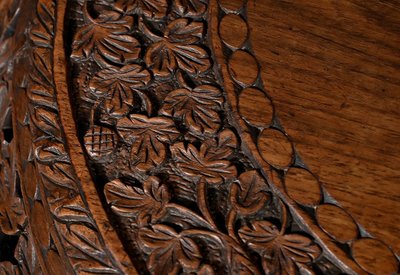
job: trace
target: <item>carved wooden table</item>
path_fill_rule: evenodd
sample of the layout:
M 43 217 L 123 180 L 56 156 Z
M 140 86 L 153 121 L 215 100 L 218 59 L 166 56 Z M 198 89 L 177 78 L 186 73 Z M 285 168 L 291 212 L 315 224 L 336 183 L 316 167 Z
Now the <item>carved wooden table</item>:
M 156 0 L 0 0 L 0 111 L 1 138 L 0 219 L 0 274 L 365 274 L 395 274 L 399 272 L 400 144 L 400 9 L 393 1 L 308 1 Z

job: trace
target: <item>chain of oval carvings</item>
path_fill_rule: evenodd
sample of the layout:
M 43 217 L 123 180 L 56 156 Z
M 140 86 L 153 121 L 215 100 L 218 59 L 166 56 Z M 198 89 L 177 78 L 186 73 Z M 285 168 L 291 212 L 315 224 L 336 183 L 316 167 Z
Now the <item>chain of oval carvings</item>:
M 314 174 L 310 170 L 308 166 L 303 162 L 293 143 L 281 124 L 278 117 L 275 112 L 275 108 L 273 100 L 265 89 L 261 76 L 261 68 L 252 48 L 250 34 L 240 33 L 244 30 L 238 30 L 237 36 L 243 38 L 241 41 L 235 40 L 236 45 L 232 45 L 221 37 L 222 49 L 228 65 L 228 69 L 231 80 L 234 84 L 234 91 L 237 98 L 238 106 L 237 111 L 241 118 L 243 127 L 247 128 L 252 137 L 253 142 L 260 153 L 264 162 L 271 166 L 273 171 L 271 175 L 275 181 L 279 181 L 287 195 L 301 208 L 306 211 L 322 230 L 334 241 L 339 244 L 339 247 L 366 272 L 371 272 L 355 258 L 353 251 L 356 241 L 376 241 L 376 245 L 384 245 L 389 253 L 397 264 L 393 268 L 393 273 L 400 267 L 398 257 L 391 248 L 378 239 L 373 236 L 361 225 L 345 210 L 341 207 L 340 203 L 333 198 Z M 350 218 L 350 222 L 354 223 L 357 229 L 357 233 L 355 237 L 343 240 L 324 227 L 318 217 L 318 211 L 326 206 L 336 207 Z M 294 175 L 311 177 L 314 181 L 318 182 L 320 195 L 319 199 L 312 202 L 302 202 L 291 196 L 288 190 L 289 187 L 286 182 L 291 178 L 292 180 Z M 265 151 L 260 144 L 260 139 L 263 134 L 267 137 L 267 134 L 278 133 L 275 137 L 272 134 L 271 138 L 276 138 L 277 142 L 290 144 L 292 157 L 282 165 L 282 162 L 275 162 L 264 154 L 263 149 Z M 232 15 L 236 20 L 236 25 L 242 21 L 248 33 L 249 27 L 247 11 L 247 1 L 243 1 L 242 5 L 232 8 L 226 7 L 223 1 L 218 0 L 218 24 L 220 33 L 223 20 L 232 19 Z M 235 73 L 232 66 L 234 55 L 240 55 L 254 60 L 254 64 L 249 64 L 256 66 L 258 72 L 252 80 L 243 81 Z M 242 98 L 247 93 L 251 93 L 266 103 L 258 109 L 265 108 L 272 108 L 267 117 L 256 117 L 258 112 L 248 113 L 241 113 L 241 104 Z

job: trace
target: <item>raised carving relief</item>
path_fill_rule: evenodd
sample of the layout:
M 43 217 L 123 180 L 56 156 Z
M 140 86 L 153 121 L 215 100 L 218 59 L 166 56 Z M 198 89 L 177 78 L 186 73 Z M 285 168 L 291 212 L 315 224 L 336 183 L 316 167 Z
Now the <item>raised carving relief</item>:
M 250 59 L 249 66 L 259 67 L 249 45 L 247 32 L 243 42 L 233 46 L 222 38 L 211 24 L 220 24 L 225 16 L 240 16 L 242 21 L 246 21 L 246 9 L 230 10 L 217 1 L 195 0 L 72 0 L 68 1 L 36 0 L 25 35 L 10 54 L 0 53 L 0 60 L 10 60 L 0 66 L 1 108 L 9 110 L 1 117 L 0 198 L 0 245 L 9 247 L 9 252 L 0 251 L 0 274 L 122 274 L 131 261 L 139 274 L 276 274 L 353 273 L 352 269 L 340 260 L 308 225 L 302 215 L 307 215 L 345 251 L 353 249 L 362 241 L 374 240 L 353 221 L 357 233 L 342 241 L 329 232 L 329 223 L 319 218 L 319 213 L 329 206 L 341 209 L 317 181 L 316 198 L 306 203 L 296 199 L 294 193 L 283 194 L 278 191 L 264 166 L 276 172 L 287 189 L 291 179 L 306 176 L 297 170 L 307 171 L 275 114 L 272 100 L 265 93 L 259 75 L 250 75 L 245 70 L 235 71 L 234 64 L 239 59 Z M 63 123 L 59 98 L 60 79 L 55 75 L 56 66 L 68 67 L 68 95 L 74 115 L 77 135 L 93 179 L 80 180 L 81 167 L 75 167 L 71 154 L 71 147 Z M 269 108 L 260 110 L 266 116 L 262 123 L 254 122 L 253 113 L 243 102 L 255 97 Z M 116 232 L 122 242 L 110 244 L 100 227 Z M 22 1 L 7 1 L 0 5 L 14 11 L 16 6 L 28 13 L 29 7 L 22 7 Z M 106 209 L 109 219 L 105 222 L 94 219 L 102 206 Z M 0 21 L 0 34 L 5 31 L 12 20 L 9 16 Z M 87 193 L 84 185 L 94 185 L 98 193 Z M 294 199 L 306 214 L 298 212 L 290 200 Z M 68 64 L 59 64 L 60 56 L 66 56 Z M 274 150 L 274 143 L 282 145 L 283 151 Z M 62 44 L 65 48 L 54 48 Z

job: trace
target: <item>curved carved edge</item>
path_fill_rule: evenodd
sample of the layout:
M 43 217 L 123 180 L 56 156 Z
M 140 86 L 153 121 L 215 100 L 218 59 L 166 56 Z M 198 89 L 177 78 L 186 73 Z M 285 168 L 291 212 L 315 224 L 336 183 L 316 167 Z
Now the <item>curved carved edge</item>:
M 127 274 L 136 274 L 137 272 L 123 248 L 123 246 L 115 231 L 113 230 L 102 205 L 99 201 L 98 194 L 94 183 L 87 168 L 83 152 L 76 134 L 77 132 L 70 103 L 70 99 L 68 91 L 68 82 L 67 62 L 64 47 L 65 43 L 64 34 L 65 29 L 64 22 L 66 21 L 65 14 L 67 7 L 67 0 L 58 0 L 58 20 L 57 29 L 55 37 L 55 49 L 59 49 L 59 51 L 54 51 L 54 74 L 57 92 L 57 101 L 60 108 L 60 117 L 71 157 L 71 161 L 76 170 L 80 172 L 77 177 L 82 184 L 82 189 L 87 199 L 87 203 L 107 248 L 111 253 L 123 272 Z
M 8 154 L 18 158 L 18 162 L 12 165 L 20 171 L 14 180 L 20 187 L 29 224 L 22 225 L 19 218 L 17 231 L 6 230 L 5 224 L 9 223 L 14 226 L 9 214 L 2 214 L 1 239 L 3 243 L 5 236 L 14 236 L 19 241 L 16 247 L 10 247 L 10 259 L 13 264 L 2 264 L 1 267 L 4 272 L 30 274 L 60 274 L 88 273 L 119 274 L 123 270 L 129 273 L 133 273 L 128 259 L 120 258 L 116 261 L 111 254 L 100 232 L 94 217 L 103 223 L 101 208 L 93 215 L 88 207 L 80 182 L 68 152 L 56 97 L 56 87 L 62 85 L 53 73 L 53 65 L 59 64 L 53 58 L 55 46 L 63 50 L 62 39 L 63 27 L 58 24 L 61 35 L 55 43 L 54 37 L 57 23 L 63 22 L 63 9 L 66 1 L 39 0 L 19 5 L 19 12 L 31 20 L 19 18 L 17 25 L 24 25 L 16 28 L 22 33 L 8 39 L 14 47 L 9 47 L 6 57 L 9 60 L 2 64 L 2 74 L 9 86 L 9 94 L 3 96 L 11 99 L 11 108 L 18 111 L 13 111 L 14 150 Z M 8 202 L 11 198 L 3 197 L 1 203 L 6 211 L 16 211 L 16 201 Z M 106 235 L 109 240 L 117 240 L 111 232 Z M 2 188 L 7 188 L 7 181 L 2 180 Z M 103 233 L 108 224 L 101 224 Z M 2 147 L 8 145 L 6 140 Z M 56 8 L 57 3 L 59 9 L 57 14 Z M 120 251 L 118 256 L 124 255 Z
M 214 48 L 218 53 L 215 58 L 224 56 L 225 59 L 220 58 L 221 70 L 224 80 L 225 88 L 230 98 L 230 103 L 233 110 L 232 114 L 242 131 L 240 135 L 244 136 L 245 144 L 253 154 L 255 160 L 263 170 L 269 179 L 269 184 L 287 201 L 289 206 L 299 218 L 304 226 L 313 232 L 313 236 L 331 253 L 330 257 L 339 259 L 355 272 L 360 273 L 366 272 L 370 274 L 374 273 L 365 268 L 355 257 L 354 246 L 359 241 L 376 241 L 375 245 L 385 245 L 387 250 L 386 255 L 374 255 L 378 258 L 392 256 L 397 263 L 392 272 L 400 271 L 400 257 L 394 253 L 391 247 L 373 236 L 346 211 L 342 208 L 339 202 L 334 199 L 302 160 L 299 153 L 277 117 L 273 100 L 265 89 L 261 75 L 261 68 L 251 44 L 251 27 L 248 22 L 247 11 L 247 1 L 243 1 L 242 5 L 225 6 L 227 1 L 217 0 L 217 5 L 213 0 L 214 17 L 218 17 L 218 22 L 214 21 L 212 25 L 212 29 Z M 285 184 L 285 176 L 289 177 L 290 170 L 299 170 L 308 171 L 309 175 L 315 178 L 320 187 L 320 199 L 310 204 L 297 201 L 288 194 L 288 188 Z M 357 235 L 349 240 L 341 240 L 322 226 L 317 215 L 317 210 L 325 206 L 331 206 L 338 207 L 345 215 L 349 216 L 357 231 Z M 262 133 L 270 129 L 284 133 L 292 148 L 292 160 L 283 165 L 265 157 L 260 141 Z M 262 124 L 256 119 L 241 113 L 240 108 L 240 95 L 250 90 L 259 92 L 264 95 L 266 103 L 264 108 L 271 107 L 269 122 Z M 242 64 L 242 66 L 257 66 L 258 73 L 251 82 L 242 81 L 234 72 L 231 65 L 234 55 L 240 52 L 253 59 L 255 64 Z M 238 27 L 237 37 L 244 37 L 240 43 L 234 46 L 221 37 L 221 30 L 222 20 L 231 16 L 236 17 L 236 22 L 244 21 L 246 33 Z M 276 137 L 277 142 L 286 142 L 280 137 Z M 351 272 L 347 268 L 345 272 Z M 238 43 L 235 39 L 233 42 Z

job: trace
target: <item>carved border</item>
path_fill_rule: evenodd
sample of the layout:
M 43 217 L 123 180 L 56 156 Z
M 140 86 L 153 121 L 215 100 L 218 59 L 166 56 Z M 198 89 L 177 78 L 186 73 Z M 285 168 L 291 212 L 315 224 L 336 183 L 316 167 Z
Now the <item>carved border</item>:
M 214 40 L 214 49 L 218 51 L 220 56 L 224 56 L 226 59 L 220 62 L 226 90 L 229 96 L 231 107 L 235 110 L 233 114 L 236 120 L 239 124 L 238 128 L 242 129 L 242 134 L 247 142 L 246 144 L 254 154 L 256 161 L 263 170 L 265 175 L 269 178 L 271 186 L 289 202 L 289 206 L 293 211 L 295 216 L 296 211 L 306 227 L 309 227 L 314 236 L 322 242 L 328 251 L 334 251 L 339 255 L 338 259 L 334 254 L 330 255 L 338 260 L 340 259 L 356 272 L 366 272 L 372 274 L 365 267 L 360 264 L 354 256 L 352 250 L 357 241 L 366 241 L 375 240 L 378 245 L 383 243 L 392 254 L 397 263 L 397 269 L 400 270 L 400 257 L 394 253 L 391 247 L 380 240 L 374 237 L 345 210 L 329 193 L 314 173 L 311 172 L 307 165 L 303 162 L 301 157 L 295 146 L 281 124 L 275 110 L 273 99 L 268 93 L 265 88 L 261 76 L 261 68 L 251 44 L 251 27 L 248 22 L 247 7 L 248 1 L 246 0 L 236 8 L 231 8 L 225 7 L 226 1 L 216 0 L 218 4 L 214 5 L 214 18 L 218 17 L 218 22 L 214 22 L 213 29 L 210 33 L 214 35 L 218 33 L 218 37 Z M 301 169 L 308 172 L 319 184 L 321 198 L 318 202 L 311 204 L 303 203 L 295 200 L 288 194 L 285 179 L 291 169 Z M 337 207 L 351 219 L 357 229 L 357 237 L 344 241 L 340 240 L 332 234 L 321 225 L 317 215 L 318 207 L 327 205 Z M 259 146 L 260 137 L 263 132 L 270 129 L 281 132 L 291 144 L 293 157 L 291 161 L 286 165 L 281 166 L 270 162 L 263 155 L 262 150 Z M 240 94 L 250 88 L 254 88 L 261 92 L 272 105 L 272 117 L 269 124 L 263 125 L 257 125 L 252 123 L 256 118 L 242 116 L 239 108 Z M 249 83 L 244 83 L 237 79 L 230 67 L 230 63 L 235 53 L 242 52 L 252 57 L 258 69 L 258 73 L 255 79 Z M 224 16 L 237 16 L 238 20 L 243 20 L 246 26 L 247 34 L 238 33 L 237 35 L 245 38 L 240 45 L 233 46 L 222 38 L 220 32 L 220 27 Z M 340 254 L 338 249 L 343 250 Z M 313 226 L 314 222 L 318 227 Z M 255 116 L 259 114 L 254 112 Z

